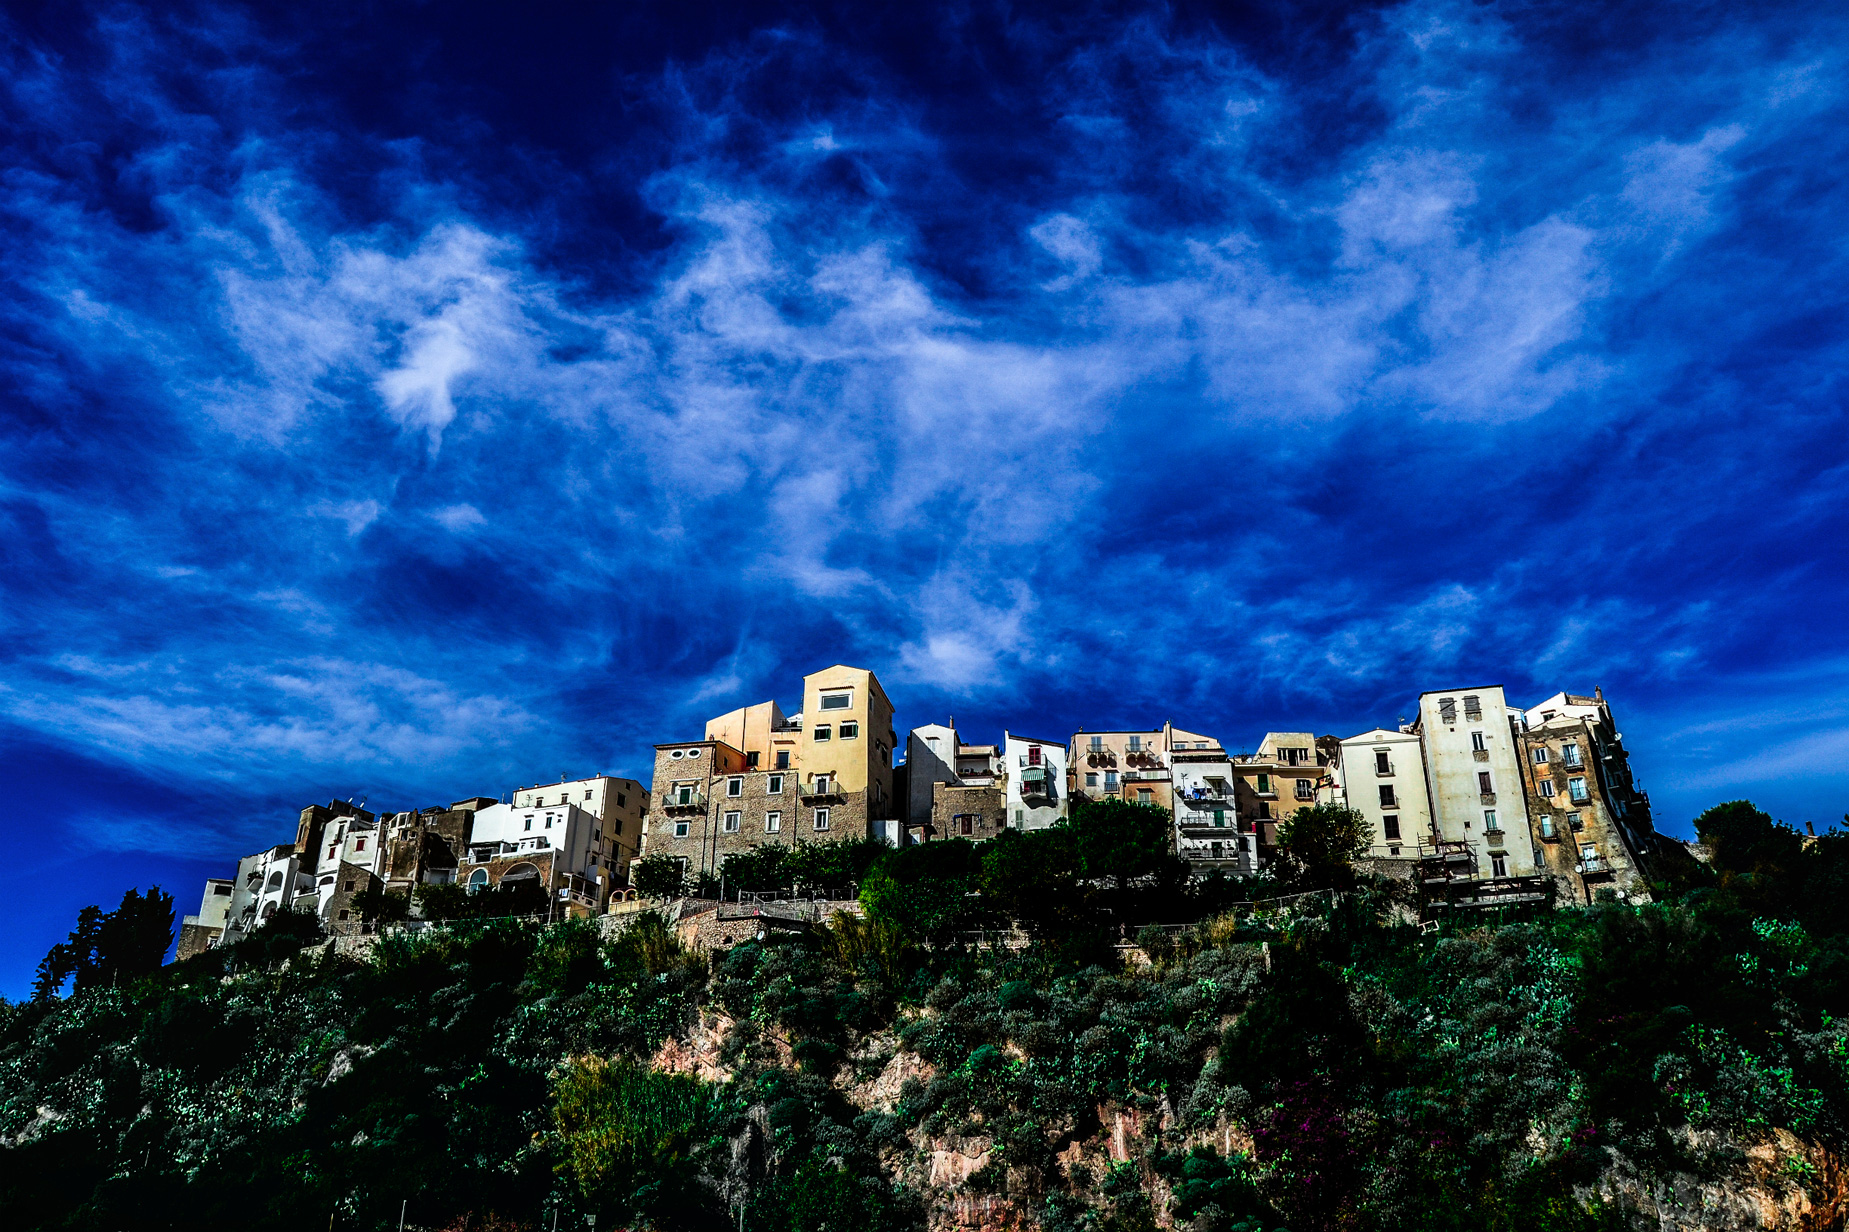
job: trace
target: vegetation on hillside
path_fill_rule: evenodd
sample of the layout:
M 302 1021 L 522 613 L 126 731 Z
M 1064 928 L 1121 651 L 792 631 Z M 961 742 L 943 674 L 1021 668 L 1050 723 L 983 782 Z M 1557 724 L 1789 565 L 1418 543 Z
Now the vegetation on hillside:
M 1805 841 L 1745 803 L 1711 809 L 1698 824 L 1714 860 L 1673 865 L 1657 905 L 1562 911 L 1425 932 L 1395 921 L 1405 887 L 1351 877 L 1342 816 L 1307 814 L 1286 831 L 1298 845 L 1271 892 L 1346 885 L 1317 912 L 1271 927 L 1229 907 L 1253 886 L 1188 883 L 1134 805 L 1081 813 L 1072 827 L 883 853 L 849 845 L 762 857 L 767 888 L 789 859 L 854 868 L 867 912 L 810 935 L 773 934 L 709 959 L 684 952 L 663 920 L 648 913 L 614 939 L 592 923 L 460 918 L 446 928 L 386 936 L 363 962 L 319 945 L 311 918 L 282 915 L 238 946 L 0 1009 L 0 1204 L 11 1228 L 166 1229 L 223 1222 L 270 1228 L 393 1228 L 400 1214 L 425 1228 L 550 1227 L 801 1230 L 918 1228 L 945 1193 L 926 1184 L 930 1149 L 989 1150 L 962 1190 L 1004 1195 L 1050 1232 L 1139 1232 L 1165 1216 L 1196 1232 L 1344 1229 L 1600 1229 L 1627 1225 L 1590 1187 L 1619 1158 L 1648 1174 L 1725 1169 L 1727 1144 L 1780 1128 L 1835 1149 L 1849 1127 L 1849 919 L 1843 918 L 1849 835 Z M 1141 1119 L 1125 1162 L 1095 1149 L 1116 1109 Z M 693 1072 L 664 1073 L 664 1056 L 724 1027 Z M 1024 949 L 981 945 L 976 933 L 1015 919 L 1034 936 Z M 1140 935 L 1147 958 L 1127 965 L 1115 941 L 1139 925 Z

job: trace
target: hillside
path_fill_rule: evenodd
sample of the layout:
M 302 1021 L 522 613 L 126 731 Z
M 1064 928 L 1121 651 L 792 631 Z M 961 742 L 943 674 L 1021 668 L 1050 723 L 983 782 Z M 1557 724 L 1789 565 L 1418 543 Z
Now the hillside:
M 810 933 L 769 933 L 710 956 L 686 951 L 656 915 L 632 922 L 483 920 L 385 937 L 365 955 L 343 953 L 283 919 L 244 942 L 144 976 L 6 1008 L 0 1028 L 0 1202 L 10 1228 L 392 1228 L 502 1228 L 1139 1230 L 1841 1228 L 1849 1091 L 1849 949 L 1840 876 L 1848 835 L 1806 843 L 1744 805 L 1707 818 L 1713 867 L 1690 864 L 1658 888 L 1660 902 L 1453 922 L 1427 932 L 1405 922 L 1403 886 L 1353 878 L 1296 915 L 1256 913 L 1171 893 L 1172 912 L 1207 916 L 1124 949 L 1098 921 L 1149 909 L 1153 874 L 1116 878 L 1079 843 L 1069 869 L 1012 866 L 1007 845 L 882 859 L 862 882 L 867 912 Z M 1019 949 L 965 943 L 963 904 L 994 903 L 1012 892 L 1035 941 Z

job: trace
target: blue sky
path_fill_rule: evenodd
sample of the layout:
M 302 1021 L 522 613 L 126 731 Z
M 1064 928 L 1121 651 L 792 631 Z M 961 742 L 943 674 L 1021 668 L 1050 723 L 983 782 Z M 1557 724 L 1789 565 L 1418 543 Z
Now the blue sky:
M 325 12 L 180 5 L 18 8 L 0 29 L 0 748 L 17 869 L 0 956 L 0 992 L 16 997 L 79 906 L 158 880 L 193 910 L 201 878 L 290 833 L 301 804 L 341 796 L 402 808 L 592 771 L 644 775 L 650 742 L 694 733 L 705 715 L 773 695 L 794 704 L 802 672 L 841 660 L 875 668 L 911 724 L 952 715 L 976 735 L 1174 721 L 1249 748 L 1269 727 L 1351 733 L 1410 712 L 1420 689 L 1499 680 L 1517 703 L 1603 685 L 1667 830 L 1713 801 L 1747 795 L 1790 820 L 1828 823 L 1849 808 L 1848 421 L 1844 420 L 1847 22 L 1818 5 L 1559 6 L 1414 1 L 1362 8 L 1092 6 L 1047 20 L 1022 7 L 626 6 L 602 18 L 431 5 Z

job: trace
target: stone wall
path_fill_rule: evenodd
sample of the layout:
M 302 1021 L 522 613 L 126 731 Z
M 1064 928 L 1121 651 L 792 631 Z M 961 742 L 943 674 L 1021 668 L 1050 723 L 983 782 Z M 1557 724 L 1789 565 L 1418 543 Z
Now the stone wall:
M 977 842 L 993 838 L 1006 828 L 1007 806 L 1006 792 L 1003 787 L 965 787 L 940 782 L 933 785 L 932 823 L 936 830 L 935 839 L 963 837 Z

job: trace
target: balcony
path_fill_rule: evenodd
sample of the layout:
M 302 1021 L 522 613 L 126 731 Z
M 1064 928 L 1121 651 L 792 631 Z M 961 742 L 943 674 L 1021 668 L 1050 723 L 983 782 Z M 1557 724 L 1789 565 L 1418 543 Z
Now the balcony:
M 800 785 L 800 797 L 805 800 L 815 800 L 845 797 L 846 793 L 837 780 L 824 780 Z
M 1233 789 L 1195 788 L 1183 788 L 1176 791 L 1176 799 L 1182 802 L 1199 805 L 1233 807 L 1235 798 Z
M 1609 861 L 1601 857 L 1581 858 L 1577 863 L 1577 871 L 1584 877 L 1610 876 L 1615 871 Z
M 1092 766 L 1113 766 L 1117 764 L 1116 754 L 1108 749 L 1088 749 L 1085 754 L 1087 758 L 1087 763 Z
M 1483 805 L 1494 805 L 1496 802 L 1496 793 L 1492 791 L 1480 792 L 1480 800 Z
M 1222 814 L 1217 820 L 1214 815 L 1206 813 L 1185 813 L 1177 819 L 1177 828 L 1185 835 L 1204 834 L 1224 836 L 1238 833 L 1237 818 L 1229 818 Z
M 1377 777 L 1384 778 L 1394 777 L 1395 772 L 1394 768 L 1390 763 L 1384 767 L 1377 762 L 1375 766 L 1375 773 Z
M 1125 782 L 1141 782 L 1170 781 L 1170 773 L 1166 770 L 1125 770 L 1122 777 Z
M 1483 832 L 1485 839 L 1492 844 L 1501 845 L 1504 836 L 1504 832 L 1499 826 L 1486 828 Z
M 1480 762 L 1489 762 L 1489 751 L 1486 749 L 1472 749 L 1473 760 Z
M 679 792 L 671 792 L 663 796 L 661 806 L 664 811 L 670 812 L 705 808 L 707 801 L 706 792 L 699 790 Z

